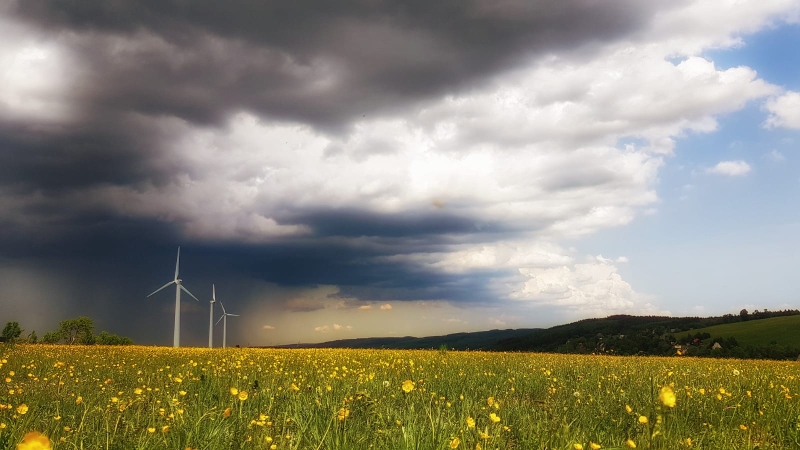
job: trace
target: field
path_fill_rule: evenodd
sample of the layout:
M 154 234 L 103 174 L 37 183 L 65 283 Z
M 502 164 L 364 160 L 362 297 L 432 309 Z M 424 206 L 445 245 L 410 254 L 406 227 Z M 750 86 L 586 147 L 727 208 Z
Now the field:
M 268 349 L 185 349 L 130 347 L 20 345 L 2 348 L 0 375 L 6 386 L 0 394 L 0 449 L 14 449 L 29 432 L 39 432 L 46 437 L 29 435 L 20 450 L 45 449 L 49 440 L 55 449 L 495 449 L 597 449 L 602 448 L 707 449 L 800 448 L 800 365 L 786 362 L 505 353 L 382 350 Z
M 707 332 L 714 338 L 727 338 L 732 337 L 736 338 L 740 345 L 767 345 L 773 342 L 783 345 L 800 347 L 800 315 L 777 317 L 718 325 L 692 330 L 691 334 Z

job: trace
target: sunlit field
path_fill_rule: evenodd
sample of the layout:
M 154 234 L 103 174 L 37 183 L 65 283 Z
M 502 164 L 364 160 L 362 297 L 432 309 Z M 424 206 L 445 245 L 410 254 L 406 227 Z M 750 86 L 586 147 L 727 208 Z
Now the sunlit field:
M 335 350 L 183 349 L 140 347 L 19 346 L 2 349 L 0 408 L 0 448 L 40 449 L 50 441 L 55 449 L 452 449 L 597 449 L 602 448 L 711 449 L 800 448 L 800 367 L 797 363 L 729 360 L 385 350 Z

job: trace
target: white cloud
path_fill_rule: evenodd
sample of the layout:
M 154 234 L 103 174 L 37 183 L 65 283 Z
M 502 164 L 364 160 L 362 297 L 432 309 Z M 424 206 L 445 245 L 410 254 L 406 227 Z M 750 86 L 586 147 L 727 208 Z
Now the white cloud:
M 314 331 L 320 333 L 326 333 L 330 331 L 352 331 L 354 326 L 348 325 L 342 325 L 335 323 L 330 326 L 326 325 L 318 326 L 314 328 Z
M 277 329 L 273 326 L 269 325 L 264 325 L 262 328 L 262 329 L 268 331 Z
M 738 160 L 740 161 L 724 161 L 720 162 L 714 167 L 706 169 L 706 173 L 730 176 L 740 176 L 745 175 L 751 171 L 751 167 L 747 162 Z
M 663 312 L 649 302 L 653 299 L 645 295 L 635 292 L 629 283 L 625 282 L 617 272 L 616 267 L 607 262 L 596 261 L 552 268 L 538 269 L 519 269 L 524 280 L 521 288 L 510 295 L 513 300 L 565 307 L 586 316 L 615 314 L 629 312 L 640 314 Z
M 362 305 L 358 307 L 358 310 L 371 310 L 373 308 L 372 305 Z
M 392 305 L 387 303 L 380 306 L 380 310 L 390 310 L 392 309 Z
M 785 155 L 777 150 L 774 149 L 765 155 L 765 157 L 775 162 L 781 162 L 786 160 L 786 159 Z
M 765 103 L 764 108 L 771 113 L 763 125 L 768 128 L 781 128 L 800 129 L 800 92 L 795 92 L 787 92 L 780 96 L 770 99 Z
M 630 259 L 624 256 L 619 256 L 615 261 L 615 262 L 620 263 L 628 263 Z

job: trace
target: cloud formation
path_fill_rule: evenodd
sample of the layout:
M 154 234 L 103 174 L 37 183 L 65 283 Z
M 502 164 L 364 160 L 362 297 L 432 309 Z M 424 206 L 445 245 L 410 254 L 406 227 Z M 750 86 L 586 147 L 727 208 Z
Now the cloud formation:
M 713 167 L 706 169 L 707 173 L 720 175 L 733 176 L 741 176 L 745 175 L 751 171 L 750 165 L 744 161 L 736 160 L 738 161 L 722 161 Z
M 766 98 L 767 126 L 796 128 L 797 93 L 783 93 L 745 66 L 720 69 L 703 51 L 742 45 L 742 36 L 797 13 L 796 1 L 612 1 L 600 3 L 568 0 L 542 5 L 526 1 L 452 0 L 403 4 L 351 1 L 320 4 L 233 1 L 222 8 L 212 1 L 130 1 L 84 4 L 33 0 L 0 2 L 0 82 L 0 223 L 7 232 L 0 239 L 0 251 L 8 256 L 33 251 L 43 258 L 68 258 L 80 251 L 103 253 L 109 242 L 132 241 L 143 261 L 160 247 L 187 241 L 207 253 L 225 254 L 228 270 L 291 290 L 284 297 L 257 297 L 288 314 L 310 314 L 325 310 L 387 310 L 404 301 L 444 301 L 486 305 L 508 302 L 629 310 L 650 302 L 620 277 L 610 259 L 583 260 L 577 250 L 563 247 L 562 242 L 624 225 L 658 207 L 657 178 L 679 139 L 689 134 L 716 131 L 716 117 Z M 740 176 L 751 170 L 745 161 L 723 161 L 709 172 Z M 336 329 L 337 324 L 316 326 L 318 333 Z
M 764 124 L 768 128 L 779 128 L 800 129 L 800 92 L 787 92 L 779 96 L 768 100 L 765 104 L 765 108 L 770 114 Z

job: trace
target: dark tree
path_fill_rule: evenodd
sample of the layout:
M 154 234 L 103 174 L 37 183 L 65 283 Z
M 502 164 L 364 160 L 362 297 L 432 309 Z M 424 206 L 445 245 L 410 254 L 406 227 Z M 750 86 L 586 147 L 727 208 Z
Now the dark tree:
M 18 322 L 14 321 L 15 322 L 8 322 L 2 331 L 2 338 L 5 340 L 3 341 L 12 343 L 16 341 L 22 333 L 23 329 L 22 331 Z

